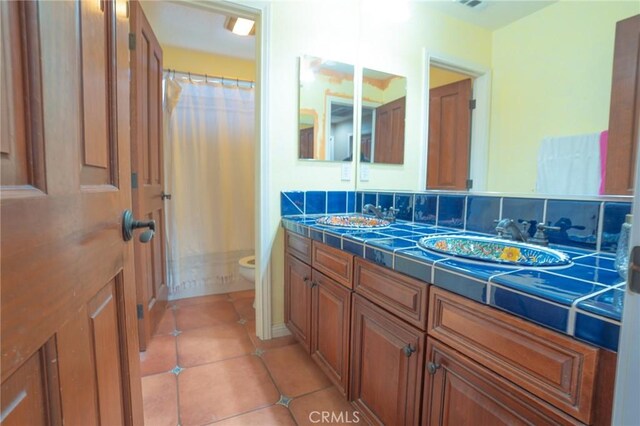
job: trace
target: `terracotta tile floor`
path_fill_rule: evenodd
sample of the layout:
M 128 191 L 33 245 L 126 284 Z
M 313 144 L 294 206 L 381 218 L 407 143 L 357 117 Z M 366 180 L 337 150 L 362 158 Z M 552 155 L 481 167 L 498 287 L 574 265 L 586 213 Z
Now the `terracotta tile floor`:
M 199 297 L 171 302 L 146 352 L 140 354 L 141 363 L 145 426 L 235 425 L 246 426 L 327 424 L 340 424 L 319 421 L 323 411 L 341 413 L 347 424 L 355 424 L 354 408 L 342 396 L 292 336 L 260 341 L 255 335 L 255 312 L 252 307 L 254 291 L 245 291 L 227 294 Z

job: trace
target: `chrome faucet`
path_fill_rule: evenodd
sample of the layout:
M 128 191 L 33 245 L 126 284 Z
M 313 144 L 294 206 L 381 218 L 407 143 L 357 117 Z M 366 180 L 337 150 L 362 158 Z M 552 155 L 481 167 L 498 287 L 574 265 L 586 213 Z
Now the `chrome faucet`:
M 390 222 L 395 222 L 396 217 L 394 216 L 400 211 L 390 206 L 389 209 L 382 210 L 381 206 L 375 206 L 371 204 L 365 204 L 362 211 L 364 213 L 362 214 L 373 213 L 377 218 L 386 220 Z
M 378 218 L 381 219 L 383 218 L 383 214 L 380 206 L 377 207 L 371 204 L 365 204 L 363 207 L 363 214 L 372 213 Z
M 496 228 L 495 228 L 499 238 L 505 238 L 504 234 L 506 233 L 510 235 L 511 239 L 516 241 L 527 242 L 528 236 L 526 229 L 528 225 L 528 222 L 522 222 L 523 229 L 519 228 L 513 220 L 508 218 L 505 218 L 497 222 Z

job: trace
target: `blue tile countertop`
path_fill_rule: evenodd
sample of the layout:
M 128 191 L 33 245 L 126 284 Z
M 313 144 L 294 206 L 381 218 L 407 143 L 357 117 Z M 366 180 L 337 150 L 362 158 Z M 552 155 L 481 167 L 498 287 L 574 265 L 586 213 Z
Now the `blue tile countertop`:
M 498 265 L 465 262 L 453 257 L 424 251 L 415 246 L 420 237 L 437 234 L 486 235 L 453 227 L 445 227 L 416 222 L 398 221 L 387 228 L 373 231 L 335 228 L 316 224 L 317 215 L 288 215 L 282 217 L 282 225 L 286 229 L 348 252 L 378 264 L 474 300 L 503 310 L 589 343 L 612 350 L 617 350 L 625 284 L 614 269 L 614 256 L 608 253 L 596 252 L 573 247 L 554 245 L 550 246 L 568 254 L 573 262 L 570 266 L 544 269 L 507 267 Z

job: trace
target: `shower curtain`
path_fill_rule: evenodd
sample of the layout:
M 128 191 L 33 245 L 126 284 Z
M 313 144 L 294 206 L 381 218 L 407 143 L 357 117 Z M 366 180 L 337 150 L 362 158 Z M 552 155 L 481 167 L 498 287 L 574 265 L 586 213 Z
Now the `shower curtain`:
M 220 83 L 170 79 L 165 78 L 165 129 L 166 187 L 172 198 L 166 205 L 167 234 L 168 282 L 171 299 L 241 290 L 251 284 L 239 278 L 237 261 L 242 257 L 254 252 L 254 89 L 235 86 L 231 87 Z

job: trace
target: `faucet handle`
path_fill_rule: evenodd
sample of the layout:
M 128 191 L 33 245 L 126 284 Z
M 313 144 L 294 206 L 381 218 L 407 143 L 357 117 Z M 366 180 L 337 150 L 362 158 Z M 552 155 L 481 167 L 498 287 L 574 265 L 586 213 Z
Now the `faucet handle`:
M 532 243 L 544 246 L 548 246 L 549 240 L 547 235 L 544 231 L 560 231 L 561 229 L 560 227 L 552 226 L 545 225 L 544 223 L 538 223 L 536 226 L 537 230 L 535 235 L 528 241 Z

